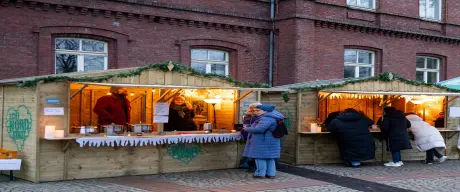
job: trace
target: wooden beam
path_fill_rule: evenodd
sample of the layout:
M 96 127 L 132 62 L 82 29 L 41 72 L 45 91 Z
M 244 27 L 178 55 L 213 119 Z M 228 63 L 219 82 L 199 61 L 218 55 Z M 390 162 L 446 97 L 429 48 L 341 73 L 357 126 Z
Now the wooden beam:
M 446 104 L 447 104 L 452 101 L 456 99 L 457 97 L 458 99 L 458 96 L 454 96 L 454 97 L 448 100 Z
M 249 91 L 248 91 L 241 96 L 232 103 L 237 103 L 238 102 L 242 99 L 254 91 L 251 90 Z
M 89 85 L 85 84 L 81 86 L 79 90 L 78 90 L 70 96 L 70 100 L 71 99 L 79 93 L 85 88 Z
M 319 100 L 318 103 L 320 103 L 329 97 L 332 93 L 329 93 L 329 94 Z
M 181 91 L 183 90 L 181 89 L 179 89 L 175 91 L 172 95 L 173 96 L 171 96 L 164 100 L 166 101 L 170 99 L 180 92 Z
M 162 100 L 172 89 L 168 89 L 164 94 L 160 96 L 160 98 L 155 102 L 158 102 Z

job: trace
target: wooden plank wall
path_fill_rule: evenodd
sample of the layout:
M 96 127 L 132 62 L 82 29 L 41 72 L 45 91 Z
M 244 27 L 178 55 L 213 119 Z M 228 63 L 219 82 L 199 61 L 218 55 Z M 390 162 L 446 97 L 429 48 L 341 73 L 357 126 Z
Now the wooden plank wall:
M 283 136 L 281 146 L 282 144 L 281 156 L 280 161 L 288 163 L 296 163 L 296 142 L 297 114 L 298 116 L 297 109 L 297 93 L 293 94 L 289 94 L 290 101 L 288 103 L 284 102 L 281 92 L 272 93 L 262 94 L 261 102 L 264 104 L 270 103 L 275 105 L 277 110 L 285 116 L 290 122 L 290 126 L 287 125 L 289 135 Z
M 310 124 L 312 123 L 316 123 L 318 107 L 318 97 L 316 92 L 302 92 L 301 102 L 299 111 L 300 119 L 300 126 L 298 127 L 298 131 L 301 132 L 309 131 L 310 129 Z
M 38 108 L 37 104 L 38 100 L 35 87 L 27 88 L 20 88 L 13 85 L 3 85 L 4 89 L 4 95 L 3 99 L 4 103 L 3 109 L 4 109 L 2 130 L 2 147 L 13 150 L 18 150 L 16 145 L 14 141 L 8 135 L 6 122 L 7 116 L 7 110 L 12 109 L 17 110 L 20 105 L 23 105 L 27 107 L 32 117 L 32 123 L 30 132 L 25 142 L 17 141 L 15 142 L 19 145 L 24 144 L 23 150 L 19 154 L 19 158 L 23 159 L 22 163 L 21 170 L 17 172 L 15 172 L 15 176 L 26 180 L 32 181 L 36 181 L 36 176 L 37 146 L 37 124 L 38 118 L 37 112 Z M 22 109 L 20 111 L 20 118 L 26 118 L 26 112 Z

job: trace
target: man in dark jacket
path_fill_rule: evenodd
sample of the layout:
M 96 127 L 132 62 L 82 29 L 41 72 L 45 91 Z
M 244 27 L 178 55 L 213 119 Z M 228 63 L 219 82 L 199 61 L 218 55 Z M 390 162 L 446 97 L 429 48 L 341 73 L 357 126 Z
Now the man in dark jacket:
M 375 144 L 368 127 L 372 125 L 373 121 L 366 117 L 358 113 L 355 109 L 349 108 L 339 115 L 332 121 L 328 128 L 329 131 L 337 136 L 337 142 L 340 152 L 341 159 L 345 161 L 345 163 L 350 164 L 354 167 L 358 167 L 361 161 L 364 161 L 374 159 L 375 155 Z
M 104 96 L 98 99 L 95 106 L 93 110 L 98 116 L 98 125 L 108 125 L 113 123 L 119 125 L 128 125 L 130 120 L 130 105 L 129 101 L 126 97 L 128 93 L 127 88 L 115 87 L 110 87 L 110 95 Z
M 404 164 L 401 160 L 401 150 L 412 149 L 409 135 L 408 130 L 411 126 L 410 121 L 406 119 L 403 112 L 399 110 L 395 110 L 391 109 L 392 110 L 385 110 L 385 114 L 383 120 L 381 128 L 382 133 L 386 138 L 387 150 L 392 152 L 393 161 L 383 164 L 386 166 L 398 167 Z M 386 112 L 389 111 L 390 113 Z

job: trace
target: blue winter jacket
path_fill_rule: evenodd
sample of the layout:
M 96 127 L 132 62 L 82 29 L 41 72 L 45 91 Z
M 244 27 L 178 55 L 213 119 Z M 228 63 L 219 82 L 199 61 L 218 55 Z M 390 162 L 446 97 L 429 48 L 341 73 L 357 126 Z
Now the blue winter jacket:
M 277 126 L 277 119 L 284 119 L 284 116 L 280 113 L 278 111 L 274 110 L 263 115 L 250 126 L 243 130 L 249 133 L 248 139 L 245 147 L 244 156 L 251 158 L 264 159 L 280 158 L 280 139 L 273 137 L 272 132 Z

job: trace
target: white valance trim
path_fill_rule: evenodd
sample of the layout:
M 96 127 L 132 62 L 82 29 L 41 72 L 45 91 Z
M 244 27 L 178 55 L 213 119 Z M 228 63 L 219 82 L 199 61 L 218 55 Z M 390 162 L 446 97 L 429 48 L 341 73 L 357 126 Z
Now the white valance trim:
M 144 136 L 137 137 L 135 136 L 131 137 L 125 136 L 94 137 L 87 137 L 77 138 L 76 141 L 82 147 L 86 146 L 93 147 L 107 146 L 111 147 L 118 146 L 144 146 L 153 145 L 153 146 L 165 144 L 176 144 L 180 142 L 183 143 L 201 143 L 222 142 L 237 141 L 241 139 L 242 137 L 240 133 L 226 133 L 222 134 L 195 134 L 173 135 L 167 135 L 159 136 L 161 135 L 149 136 L 148 137 Z

